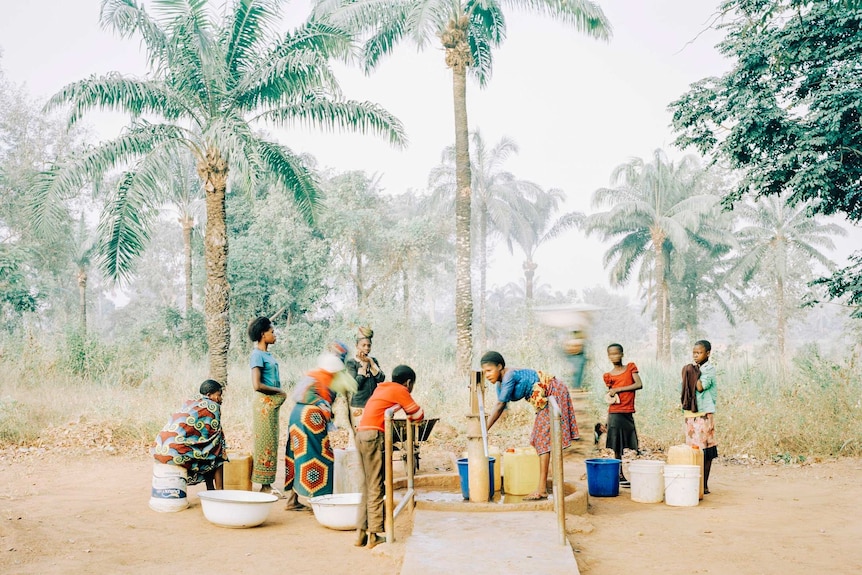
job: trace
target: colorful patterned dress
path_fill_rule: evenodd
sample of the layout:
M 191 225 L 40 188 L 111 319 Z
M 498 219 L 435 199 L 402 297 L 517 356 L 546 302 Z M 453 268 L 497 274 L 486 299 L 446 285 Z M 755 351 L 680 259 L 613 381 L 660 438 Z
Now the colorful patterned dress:
M 328 427 L 332 418 L 332 403 L 335 395 L 331 388 L 333 374 L 321 369 L 311 370 L 298 384 L 294 396 L 296 403 L 290 415 L 288 437 L 285 454 L 285 491 L 293 489 L 299 497 L 309 498 L 333 493 L 333 477 L 334 455 L 328 434 Z
M 537 413 L 530 439 L 530 443 L 540 455 L 551 451 L 551 410 L 548 406 L 548 397 L 555 397 L 561 412 L 561 442 L 564 449 L 580 437 L 577 425 L 575 413 L 567 387 L 556 377 L 531 369 L 508 369 L 497 389 L 498 400 L 504 403 L 525 399 L 532 404 Z
M 162 430 L 156 437 L 153 451 L 154 458 L 158 463 L 182 466 L 188 470 L 188 484 L 193 485 L 203 482 L 208 474 L 228 461 L 226 453 L 227 449 L 223 432 L 220 422 L 220 405 L 204 396 L 197 399 L 186 401 L 178 412 L 174 413 Z
M 287 397 L 283 394 L 266 394 L 258 391 L 254 393 L 253 406 L 253 425 L 254 447 L 252 482 L 264 485 L 271 485 L 276 479 L 278 452 L 279 426 L 279 409 Z M 278 363 L 270 352 L 254 348 L 250 356 L 250 365 L 252 369 L 257 368 L 261 369 L 261 383 L 276 388 L 281 388 Z

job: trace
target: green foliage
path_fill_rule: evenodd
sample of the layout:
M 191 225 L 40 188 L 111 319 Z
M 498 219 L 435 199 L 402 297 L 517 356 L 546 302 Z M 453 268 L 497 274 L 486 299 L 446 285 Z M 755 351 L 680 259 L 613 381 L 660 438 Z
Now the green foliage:
M 726 0 L 722 5 L 727 36 L 718 49 L 732 61 L 733 69 L 722 77 L 702 79 L 670 106 L 675 127 L 680 133 L 676 143 L 682 146 L 694 145 L 702 152 L 728 161 L 732 169 L 742 170 L 743 178 L 724 201 L 730 206 L 747 194 L 785 196 L 793 206 L 808 201 L 811 211 L 824 214 L 843 213 L 852 221 L 862 221 L 862 87 L 858 67 L 862 54 L 862 9 L 857 2 L 831 2 L 808 0 L 776 0 L 765 2 Z M 828 286 L 833 297 L 847 293 L 859 301 L 859 284 L 845 279 L 854 272 L 852 266 L 836 274 Z
M 109 369 L 115 357 L 115 351 L 107 346 L 96 337 L 75 331 L 67 334 L 65 340 L 61 358 L 61 365 L 70 373 L 77 376 L 89 377 L 99 377 Z

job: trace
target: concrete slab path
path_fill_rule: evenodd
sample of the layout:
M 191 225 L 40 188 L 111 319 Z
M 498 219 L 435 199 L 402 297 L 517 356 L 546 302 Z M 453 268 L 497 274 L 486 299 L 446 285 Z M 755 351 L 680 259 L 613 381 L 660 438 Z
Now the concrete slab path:
M 414 575 L 422 573 L 460 573 L 506 575 L 578 575 L 579 571 L 570 545 L 559 545 L 554 512 L 510 512 L 456 513 L 415 509 L 412 534 L 406 539 L 402 575 Z

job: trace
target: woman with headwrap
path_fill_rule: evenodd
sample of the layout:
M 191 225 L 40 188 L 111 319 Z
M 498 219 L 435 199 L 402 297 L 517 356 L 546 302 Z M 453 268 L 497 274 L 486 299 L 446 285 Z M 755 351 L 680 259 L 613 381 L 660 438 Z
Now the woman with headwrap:
M 303 502 L 310 497 L 333 494 L 333 477 L 334 455 L 328 433 L 334 428 L 332 407 L 337 393 L 355 392 L 354 381 L 344 373 L 344 362 L 347 352 L 346 344 L 336 341 L 330 344 L 318 360 L 317 367 L 309 371 L 297 384 L 293 396 L 296 403 L 290 416 L 285 458 L 285 493 L 288 498 L 287 508 L 293 510 L 304 509 Z
M 348 359 L 345 366 L 347 373 L 353 377 L 357 385 L 357 391 L 350 397 L 350 406 L 352 421 L 358 425 L 365 407 L 366 403 L 373 393 L 379 383 L 385 381 L 385 374 L 380 368 L 377 359 L 369 355 L 372 346 L 373 330 L 369 327 L 359 327 L 356 337 L 356 352 L 354 358 Z

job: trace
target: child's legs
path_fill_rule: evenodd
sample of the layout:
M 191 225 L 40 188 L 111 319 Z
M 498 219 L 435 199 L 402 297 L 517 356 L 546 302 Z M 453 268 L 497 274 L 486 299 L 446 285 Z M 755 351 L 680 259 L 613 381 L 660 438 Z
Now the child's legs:
M 547 483 L 550 461 L 550 452 L 547 453 L 543 453 L 539 455 L 540 469 L 539 483 L 538 486 L 537 493 L 542 494 L 547 494 Z
M 382 533 L 384 529 L 384 460 L 384 451 L 383 434 L 377 431 L 359 431 L 356 438 L 358 451 L 362 462 L 364 475 L 363 490 L 363 503 L 360 507 L 357 528 L 366 529 L 370 533 Z

